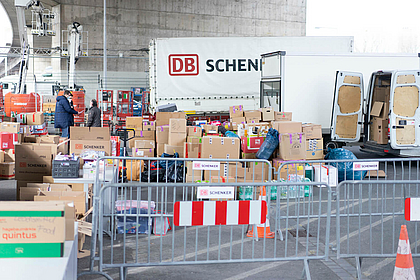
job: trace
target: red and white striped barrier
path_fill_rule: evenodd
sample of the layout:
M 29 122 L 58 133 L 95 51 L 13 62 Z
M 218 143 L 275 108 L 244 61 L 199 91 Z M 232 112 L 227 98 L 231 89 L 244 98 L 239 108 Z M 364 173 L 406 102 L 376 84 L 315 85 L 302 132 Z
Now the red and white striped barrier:
M 405 201 L 405 210 L 404 215 L 405 213 L 405 219 L 408 221 L 420 221 L 420 198 L 406 198 Z
M 256 200 L 251 201 L 187 201 L 175 202 L 174 209 L 174 225 L 179 226 L 228 225 L 262 224 L 266 222 L 266 215 L 267 210 L 266 201 Z

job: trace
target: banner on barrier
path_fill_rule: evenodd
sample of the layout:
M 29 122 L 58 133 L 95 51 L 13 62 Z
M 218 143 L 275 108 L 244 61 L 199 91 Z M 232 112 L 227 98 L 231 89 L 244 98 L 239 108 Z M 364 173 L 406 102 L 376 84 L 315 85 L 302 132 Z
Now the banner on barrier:
M 361 171 L 374 170 L 378 170 L 379 168 L 379 162 L 356 162 L 354 163 L 353 164 L 353 170 L 356 171 Z

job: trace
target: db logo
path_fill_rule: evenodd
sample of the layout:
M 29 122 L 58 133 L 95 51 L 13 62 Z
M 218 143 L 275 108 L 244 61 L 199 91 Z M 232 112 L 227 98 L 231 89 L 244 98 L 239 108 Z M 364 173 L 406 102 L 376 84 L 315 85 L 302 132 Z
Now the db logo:
M 209 194 L 209 193 L 208 189 L 201 189 L 200 191 L 200 195 L 203 196 L 208 196 Z
M 361 164 L 354 164 L 354 168 L 359 169 L 361 168 Z
M 173 55 L 169 55 L 169 75 L 174 76 L 189 76 L 198 75 L 199 73 L 199 59 L 197 54 L 171 54 Z
M 27 167 L 27 163 L 25 162 L 20 162 L 20 165 L 18 166 L 23 167 Z
M 194 168 L 201 168 L 201 164 L 199 163 L 194 163 Z
M 75 149 L 83 149 L 83 144 L 75 144 Z

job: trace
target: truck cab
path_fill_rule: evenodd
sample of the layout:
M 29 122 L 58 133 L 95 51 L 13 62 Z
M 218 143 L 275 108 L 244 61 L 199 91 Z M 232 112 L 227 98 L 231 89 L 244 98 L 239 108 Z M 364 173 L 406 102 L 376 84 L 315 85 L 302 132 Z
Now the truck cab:
M 337 71 L 336 76 L 331 123 L 331 137 L 333 141 L 349 143 L 362 141 L 361 148 L 367 151 L 406 156 L 420 156 L 420 115 L 419 104 L 420 70 L 395 71 L 378 71 L 371 74 L 368 86 L 365 91 L 362 73 Z

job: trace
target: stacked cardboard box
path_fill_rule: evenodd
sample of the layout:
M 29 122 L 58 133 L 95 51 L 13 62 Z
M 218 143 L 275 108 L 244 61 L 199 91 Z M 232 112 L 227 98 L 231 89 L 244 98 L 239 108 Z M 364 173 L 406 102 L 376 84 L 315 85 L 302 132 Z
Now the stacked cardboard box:
M 132 149 L 132 155 L 136 157 L 154 157 L 155 155 L 155 141 L 153 140 L 135 140 L 135 143 L 133 148 Z
M 388 117 L 389 109 L 390 90 L 387 85 L 386 87 L 375 87 L 372 101 L 373 105 L 370 113 L 371 117 L 371 121 L 370 130 L 369 140 L 377 142 L 379 144 L 388 144 L 388 127 L 389 115 Z
M 101 152 L 108 157 L 111 153 L 110 132 L 108 127 L 70 127 L 70 152 L 78 155 L 84 150 L 92 150 Z
M 306 139 L 306 159 L 311 160 L 323 159 L 324 158 L 323 151 L 323 147 L 322 130 L 321 125 L 318 125 L 310 123 L 304 123 L 306 124 L 302 124 L 302 132 L 305 133 Z
M 177 119 L 171 118 L 169 121 L 169 127 L 168 144 L 165 144 L 164 149 L 165 153 L 172 154 L 176 152 L 181 156 L 179 157 L 184 157 L 184 144 L 186 140 L 187 136 L 186 119 Z
M 158 126 L 156 129 L 156 142 L 157 156 L 160 157 L 164 152 L 164 148 L 165 144 L 169 145 L 169 124 L 167 125 Z

